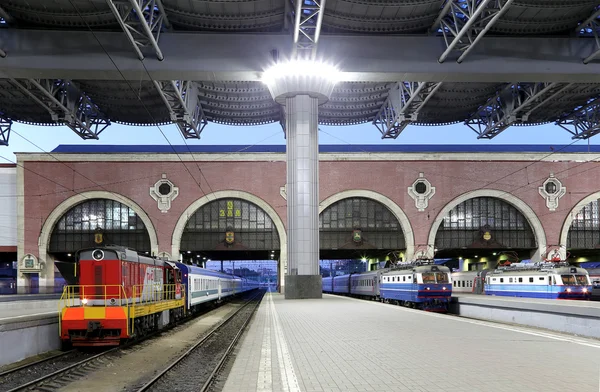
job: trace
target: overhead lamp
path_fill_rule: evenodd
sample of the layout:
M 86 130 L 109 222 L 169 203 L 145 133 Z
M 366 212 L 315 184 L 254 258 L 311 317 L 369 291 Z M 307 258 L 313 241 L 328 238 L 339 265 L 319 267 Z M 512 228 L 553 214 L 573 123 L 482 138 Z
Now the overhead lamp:
M 70 253 L 68 253 L 67 256 L 70 257 L 73 255 Z
M 188 250 L 187 253 L 190 254 L 192 252 Z
M 266 84 L 272 84 L 276 79 L 294 77 L 292 78 L 317 76 L 319 77 L 335 83 L 339 81 L 341 77 L 340 71 L 334 66 L 325 62 L 305 60 L 294 60 L 290 61 L 277 63 L 266 70 L 263 74 L 261 81 Z

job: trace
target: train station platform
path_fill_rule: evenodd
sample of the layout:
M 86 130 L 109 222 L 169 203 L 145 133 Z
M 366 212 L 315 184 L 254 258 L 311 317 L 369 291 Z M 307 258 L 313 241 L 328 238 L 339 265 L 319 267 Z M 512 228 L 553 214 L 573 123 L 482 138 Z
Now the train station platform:
M 60 348 L 60 343 L 58 332 L 58 299 L 49 299 L 47 300 L 20 300 L 0 302 L 0 347 L 2 347 L 2 355 L 0 355 L 0 367 L 45 352 Z
M 486 391 L 551 391 L 574 390 L 581 392 L 599 391 L 600 341 L 538 330 L 425 312 L 377 302 L 329 295 L 320 300 L 285 300 L 282 295 L 267 293 L 236 352 L 236 357 L 224 386 L 223 392 L 270 391 L 305 392 L 348 391 Z

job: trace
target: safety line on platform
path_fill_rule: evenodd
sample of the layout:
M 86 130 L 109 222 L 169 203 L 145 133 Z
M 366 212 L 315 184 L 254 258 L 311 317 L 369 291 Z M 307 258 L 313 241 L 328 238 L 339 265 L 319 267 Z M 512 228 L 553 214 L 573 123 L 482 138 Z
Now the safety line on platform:
M 269 293 L 268 298 L 269 305 L 271 312 L 271 316 L 276 340 L 279 365 L 284 391 L 295 392 L 300 392 L 298 381 L 294 369 L 286 340 L 281 327 L 280 322 L 273 299 L 272 300 L 273 294 Z
M 258 388 L 262 390 L 272 390 L 273 381 L 272 368 L 271 330 L 270 315 L 270 305 L 264 308 L 265 313 L 263 317 L 264 323 L 264 332 L 261 353 L 260 365 L 257 384 Z M 262 312 L 260 308 L 258 312 Z

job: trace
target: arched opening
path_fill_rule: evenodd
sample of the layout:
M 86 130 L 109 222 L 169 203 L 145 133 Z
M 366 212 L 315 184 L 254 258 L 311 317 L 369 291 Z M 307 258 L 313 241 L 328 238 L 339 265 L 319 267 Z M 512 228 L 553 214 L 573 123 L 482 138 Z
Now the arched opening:
M 402 226 L 398 218 L 387 206 L 380 202 L 367 197 L 354 196 L 336 201 L 324 208 L 319 217 L 319 228 L 321 271 L 324 276 L 356 272 L 375 269 L 377 264 L 386 262 L 391 256 L 397 258 L 400 253 L 402 258 L 407 247 Z
M 511 203 L 496 197 L 481 196 L 466 199 L 445 212 L 437 229 L 434 243 L 435 259 L 444 260 L 449 267 L 465 270 L 480 270 L 488 268 L 494 268 L 500 262 L 530 259 L 538 248 L 536 236 L 526 216 Z
M 64 212 L 56 222 L 51 230 L 46 251 L 49 258 L 55 261 L 55 265 L 66 282 L 70 284 L 76 284 L 77 280 L 75 271 L 73 267 L 75 252 L 81 249 L 104 245 L 118 245 L 127 247 L 139 252 L 149 254 L 153 251 L 149 233 L 143 220 L 132 208 L 116 200 L 99 198 L 92 198 L 77 203 Z M 59 286 L 61 278 L 57 274 L 54 278 L 54 287 Z
M 139 252 L 150 253 L 151 249 L 150 238 L 144 223 L 131 207 L 114 200 L 104 199 L 91 199 L 77 204 L 65 213 L 58 221 L 53 228 L 48 247 L 48 252 L 56 256 L 64 256 L 77 250 L 95 246 L 99 244 L 112 245 L 119 245 L 131 248 Z
M 600 200 L 597 198 L 584 205 L 577 204 L 570 215 L 571 219 L 566 238 L 566 248 L 568 252 L 568 257 L 573 260 L 579 262 L 600 262 Z
M 181 236 L 180 253 L 184 261 L 193 264 L 204 265 L 208 268 L 221 270 L 252 279 L 257 279 L 262 283 L 275 285 L 277 281 L 277 262 L 280 257 L 281 243 L 277 227 L 267 212 L 256 204 L 243 198 L 229 197 L 211 201 L 203 205 L 194 212 L 185 223 Z

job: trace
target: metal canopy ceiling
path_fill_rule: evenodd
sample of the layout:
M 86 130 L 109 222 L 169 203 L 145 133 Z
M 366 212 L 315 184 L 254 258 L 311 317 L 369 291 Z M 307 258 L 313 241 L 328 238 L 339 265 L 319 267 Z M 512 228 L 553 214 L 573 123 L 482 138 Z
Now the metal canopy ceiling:
M 482 138 L 492 138 L 511 125 L 534 125 L 553 121 L 572 133 L 574 138 L 587 138 L 600 132 L 600 80 L 588 78 L 586 73 L 600 75 L 600 0 L 301 0 L 18 0 L 1 0 L 0 5 L 0 101 L 0 144 L 7 144 L 11 121 L 48 125 L 68 125 L 84 139 L 96 138 L 111 122 L 140 125 L 176 123 L 186 138 L 198 138 L 208 121 L 234 125 L 253 125 L 282 121 L 283 109 L 273 101 L 266 87 L 257 80 L 256 58 L 240 54 L 248 43 L 220 46 L 223 34 L 251 34 L 257 48 L 277 47 L 281 41 L 296 45 L 291 53 L 316 53 L 317 43 L 324 42 L 326 54 L 344 57 L 345 65 L 360 62 L 345 81 L 338 84 L 329 102 L 320 107 L 319 118 L 321 125 L 345 125 L 373 122 L 385 138 L 396 138 L 407 125 L 438 125 L 465 122 Z M 445 73 L 489 68 L 491 57 L 507 58 L 507 68 L 520 68 L 517 62 L 526 59 L 531 66 L 519 71 L 530 76 L 525 80 L 507 77 L 480 76 L 477 72 L 458 78 Z M 188 72 L 179 72 L 179 79 L 188 76 L 196 58 L 206 77 L 172 80 L 175 73 L 164 70 L 183 58 L 188 60 Z M 395 58 L 369 55 L 394 41 L 406 44 L 387 48 Z M 190 39 L 214 44 L 211 54 L 189 45 Z M 563 46 L 533 45 L 531 40 L 540 39 L 562 39 Z M 136 65 L 126 65 L 127 58 L 145 62 L 137 67 L 138 81 L 130 77 Z M 240 75 L 239 81 L 217 77 L 223 70 Z M 99 69 L 116 65 L 121 80 Z M 61 79 L 48 79 L 45 72 L 62 74 Z M 76 67 L 74 59 L 87 61 L 84 67 Z M 432 62 L 419 74 L 420 62 Z M 79 32 L 69 40 L 59 34 Z M 39 30 L 53 30 L 40 37 Z M 113 54 L 107 63 L 105 51 Z

